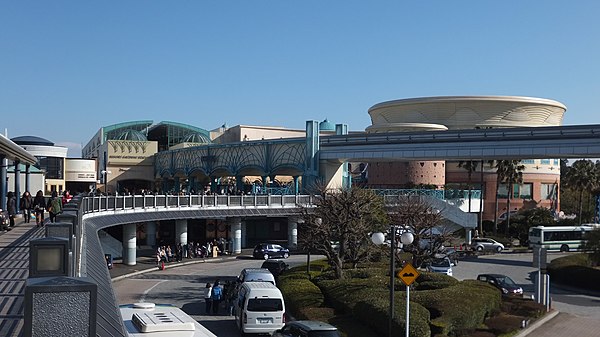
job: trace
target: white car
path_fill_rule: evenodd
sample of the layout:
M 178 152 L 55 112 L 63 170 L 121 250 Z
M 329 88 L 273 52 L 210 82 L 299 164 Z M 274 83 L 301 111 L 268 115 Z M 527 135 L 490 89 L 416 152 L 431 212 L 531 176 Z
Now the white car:
M 501 243 L 494 240 L 490 238 L 474 238 L 471 243 L 471 247 L 475 250 L 480 252 L 483 251 L 494 251 L 499 253 L 503 250 L 505 249 L 504 245 Z
M 428 263 L 426 267 L 426 271 L 431 272 L 438 273 L 442 273 L 452 277 L 453 273 L 452 268 L 452 263 L 448 257 L 443 257 L 445 258 L 436 258 L 432 260 Z

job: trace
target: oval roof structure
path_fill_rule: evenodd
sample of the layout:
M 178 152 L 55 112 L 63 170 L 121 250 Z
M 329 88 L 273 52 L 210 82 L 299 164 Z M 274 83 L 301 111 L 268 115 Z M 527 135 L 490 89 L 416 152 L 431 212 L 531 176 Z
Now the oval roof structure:
M 20 137 L 15 137 L 10 140 L 19 145 L 33 145 L 50 146 L 54 146 L 54 143 L 46 139 L 40 137 L 34 136 L 18 136 Z
M 368 112 L 373 123 L 365 130 L 370 132 L 416 131 L 455 129 L 519 127 L 528 126 L 557 126 L 562 125 L 563 117 L 567 107 L 559 102 L 547 99 L 517 96 L 439 96 L 396 100 L 379 103 L 371 107 Z

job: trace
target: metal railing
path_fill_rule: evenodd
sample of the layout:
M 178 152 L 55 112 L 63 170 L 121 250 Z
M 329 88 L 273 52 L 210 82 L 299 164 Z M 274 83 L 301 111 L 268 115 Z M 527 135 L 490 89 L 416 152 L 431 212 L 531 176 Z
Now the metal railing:
M 109 211 L 141 210 L 148 209 L 191 208 L 201 208 L 232 207 L 241 208 L 274 207 L 280 208 L 285 207 L 298 207 L 298 205 L 312 205 L 314 196 L 310 195 L 245 195 L 241 196 L 235 195 L 188 195 L 184 196 L 162 195 L 132 195 L 130 196 L 103 196 L 85 197 L 82 201 L 82 213 L 86 214 Z

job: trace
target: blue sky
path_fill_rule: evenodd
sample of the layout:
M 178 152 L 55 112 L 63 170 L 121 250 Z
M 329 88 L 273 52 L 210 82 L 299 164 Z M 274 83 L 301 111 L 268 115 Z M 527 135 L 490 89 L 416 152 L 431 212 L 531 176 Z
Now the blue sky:
M 453 95 L 517 95 L 555 99 L 568 107 L 563 124 L 599 124 L 600 118 L 597 108 L 600 95 L 600 1 L 306 1 L 5 1 L 0 2 L 0 126 L 9 136 L 36 135 L 71 148 L 70 156 L 80 156 L 79 147 L 85 144 L 101 126 L 132 120 L 174 121 L 191 124 L 209 130 L 224 124 L 266 125 L 304 129 L 305 120 L 329 120 L 336 123 L 348 123 L 350 130 L 364 130 L 370 123 L 368 108 L 381 101 L 424 96 Z

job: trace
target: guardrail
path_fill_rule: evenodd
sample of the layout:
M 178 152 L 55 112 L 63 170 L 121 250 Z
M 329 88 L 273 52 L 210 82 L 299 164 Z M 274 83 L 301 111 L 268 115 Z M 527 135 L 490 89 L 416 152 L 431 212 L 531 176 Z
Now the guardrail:
M 182 196 L 160 195 L 134 195 L 130 196 L 107 196 L 85 197 L 82 201 L 82 213 L 86 214 L 109 211 L 152 209 L 161 209 L 191 207 L 195 208 L 214 207 L 238 207 L 242 208 L 269 207 L 296 207 L 299 205 L 312 205 L 314 196 L 310 195 L 245 195 L 241 196 L 231 195 L 190 195 Z

